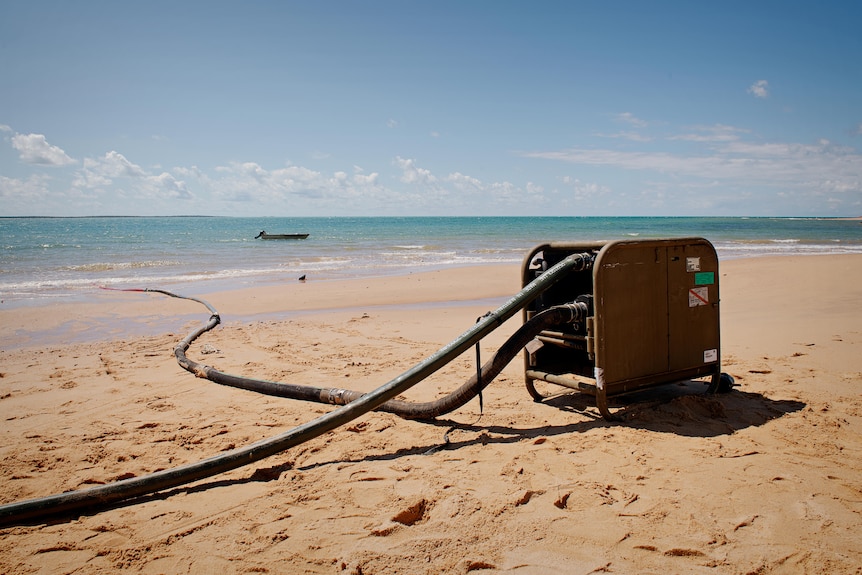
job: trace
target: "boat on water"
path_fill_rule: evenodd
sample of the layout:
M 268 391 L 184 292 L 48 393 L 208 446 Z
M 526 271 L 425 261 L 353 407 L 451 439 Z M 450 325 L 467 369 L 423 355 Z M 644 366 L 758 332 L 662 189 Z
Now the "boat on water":
M 279 239 L 283 240 L 288 239 L 306 239 L 309 234 L 307 233 L 276 234 L 270 234 L 263 230 L 254 238 L 257 239 L 263 239 L 268 240 L 275 239 Z

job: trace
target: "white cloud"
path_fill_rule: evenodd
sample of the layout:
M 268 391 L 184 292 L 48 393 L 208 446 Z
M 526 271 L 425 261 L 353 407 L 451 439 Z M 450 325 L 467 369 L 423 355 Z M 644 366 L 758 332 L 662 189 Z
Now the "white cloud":
M 418 167 L 415 160 L 396 157 L 395 162 L 402 170 L 400 181 L 417 190 L 417 194 L 410 196 L 411 208 L 426 207 L 426 213 L 462 212 L 466 209 L 478 210 L 482 213 L 513 213 L 537 212 L 538 208 L 546 203 L 543 186 L 528 181 L 523 188 L 507 181 L 485 182 L 472 176 L 458 172 L 438 177 L 427 169 Z M 399 193 L 410 195 L 408 190 Z
M 545 202 L 543 186 L 530 182 L 523 187 L 507 182 L 483 182 L 477 178 L 458 172 L 439 176 L 420 166 L 417 160 L 398 156 L 391 162 L 400 170 L 390 177 L 398 183 L 390 187 L 383 182 L 379 172 L 366 173 L 365 168 L 354 164 L 351 170 L 339 170 L 328 174 L 297 166 L 270 170 L 255 162 L 233 163 L 218 167 L 207 175 L 196 169 L 177 168 L 172 171 L 173 175 L 191 180 L 209 196 L 215 205 L 225 202 L 234 213 L 245 211 L 258 214 L 263 207 L 269 213 L 293 213 L 330 215 L 431 214 L 477 213 L 477 205 L 482 213 L 536 212 Z
M 520 188 L 510 182 L 505 181 L 503 182 L 493 182 L 482 188 L 487 198 L 495 203 L 509 204 L 524 197 L 520 192 Z
M 8 208 L 10 203 L 29 204 L 36 202 L 40 202 L 50 194 L 49 187 L 50 179 L 47 175 L 35 174 L 25 179 L 10 178 L 0 175 L 0 198 L 3 198 L 4 205 Z
M 767 80 L 758 80 L 753 84 L 749 87 L 747 91 L 755 96 L 755 97 L 763 99 L 767 98 L 769 94 L 769 86 Z
M 74 188 L 63 188 L 55 178 L 44 174 L 34 174 L 24 179 L 0 177 L 0 213 L 12 215 L 44 215 L 48 216 L 65 215 L 75 215 L 75 211 L 82 208 L 89 209 L 95 205 L 100 205 L 99 200 L 101 194 L 87 190 L 82 190 Z
M 665 125 L 657 139 L 647 128 L 651 125 L 629 113 L 615 115 L 613 120 L 625 124 L 620 132 L 607 137 L 622 138 L 603 148 L 578 147 L 520 153 L 522 157 L 559 161 L 560 174 L 546 173 L 540 165 L 520 182 L 479 178 L 457 169 L 436 173 L 413 158 L 396 156 L 381 174 L 350 163 L 341 169 L 323 172 L 296 165 L 268 168 L 257 162 L 237 162 L 205 169 L 193 165 L 162 169 L 152 162 L 142 167 L 117 151 L 83 159 L 75 169 L 51 171 L 51 178 L 0 177 L 0 207 L 7 213 L 32 214 L 64 214 L 69 208 L 90 213 L 121 210 L 126 213 L 173 213 L 339 215 L 429 214 L 630 213 L 745 213 L 752 205 L 762 212 L 798 210 L 803 213 L 862 209 L 862 154 L 855 148 L 838 146 L 825 139 L 808 144 L 759 141 L 749 130 L 723 124 L 689 126 L 669 136 Z M 18 137 L 16 149 L 23 154 L 55 149 L 55 161 L 70 158 L 39 135 L 19 136 L 8 126 L 0 125 L 5 142 Z
M 152 197 L 166 197 L 170 199 L 177 199 L 188 200 L 194 197 L 188 189 L 185 182 L 177 180 L 169 173 L 163 172 L 162 174 L 146 176 L 143 183 L 142 190 L 148 195 Z
M 561 181 L 573 191 L 573 199 L 577 201 L 594 201 L 599 197 L 608 195 L 611 191 L 609 187 L 593 182 L 582 182 L 580 179 L 569 176 L 564 176 Z
M 458 172 L 450 174 L 446 177 L 446 181 L 450 182 L 457 188 L 462 191 L 479 191 L 483 189 L 482 182 L 476 178 L 465 175 Z
M 414 183 L 433 184 L 438 180 L 429 170 L 417 167 L 414 159 L 405 159 L 400 157 L 396 157 L 395 162 L 402 170 L 401 182 L 413 184 Z
M 98 158 L 85 158 L 81 169 L 77 171 L 72 182 L 72 187 L 79 190 L 96 190 L 109 191 L 118 179 L 125 181 L 119 191 L 126 196 L 144 199 L 179 199 L 188 200 L 194 197 L 184 182 L 167 172 L 155 174 L 130 161 L 119 152 L 111 151 Z M 177 173 L 193 174 L 195 169 L 181 170 Z
M 140 179 L 145 178 L 147 174 L 141 167 L 129 161 L 121 154 L 115 151 L 111 151 L 99 158 L 84 158 L 82 169 L 77 172 L 73 186 L 79 188 L 105 188 L 113 183 L 114 179 L 121 177 Z
M 247 209 L 258 214 L 261 207 L 268 212 L 359 214 L 402 213 L 406 210 L 442 213 L 460 208 L 489 194 L 497 199 L 520 195 L 510 183 L 484 185 L 479 180 L 456 173 L 441 180 L 427 169 L 419 167 L 413 159 L 395 158 L 393 163 L 401 168 L 401 181 L 408 185 L 408 189 L 392 189 L 381 184 L 379 172 L 367 173 L 361 166 L 353 165 L 353 174 L 339 170 L 328 175 L 298 165 L 270 170 L 255 162 L 237 162 L 205 172 L 196 166 L 177 166 L 168 171 L 146 169 L 114 149 L 101 156 L 84 158 L 80 168 L 69 174 L 68 186 L 65 190 L 44 178 L 33 176 L 25 180 L 3 177 L 0 181 L 0 189 L 4 210 L 10 213 L 31 214 L 67 213 L 71 205 L 83 213 L 104 213 L 105 208 L 131 213 L 169 213 L 174 210 L 189 213 L 188 207 L 179 208 L 170 202 L 176 200 L 190 201 L 201 195 L 209 200 L 199 212 L 234 213 Z M 50 146 L 42 135 L 16 138 L 15 147 L 31 161 L 47 162 L 48 152 L 53 152 L 53 163 L 61 163 L 65 154 L 58 148 Z M 200 194 L 193 193 L 186 181 L 191 181 Z M 0 131 L 14 133 L 12 129 L 2 124 Z M 237 203 L 247 204 L 249 208 L 238 208 Z
M 110 151 L 101 159 L 95 164 L 105 175 L 113 177 L 120 177 L 139 178 L 146 177 L 146 172 L 139 166 L 131 162 L 121 154 L 115 151 Z
M 190 167 L 179 167 L 173 168 L 173 172 L 177 175 L 184 178 L 189 178 L 200 179 L 204 178 L 203 172 L 200 168 L 194 165 Z
M 88 160 L 85 159 L 83 169 L 77 172 L 72 181 L 72 186 L 77 189 L 105 189 L 112 184 L 112 180 L 90 169 L 87 164 Z
M 755 186 L 805 191 L 830 190 L 837 192 L 862 194 L 862 156 L 852 148 L 838 147 L 824 140 L 810 145 L 791 143 L 762 143 L 742 141 L 737 135 L 742 132 L 731 129 L 719 131 L 721 138 L 689 139 L 696 145 L 701 142 L 709 143 L 710 149 L 686 154 L 663 151 L 652 152 L 578 148 L 565 150 L 525 153 L 525 157 L 555 160 L 577 165 L 611 167 L 627 170 L 651 171 L 670 176 L 677 186 L 702 185 L 704 181 L 718 182 L 727 188 L 745 189 Z
M 367 175 L 361 174 L 355 174 L 352 179 L 355 184 L 362 186 L 377 186 L 378 184 L 379 175 L 376 171 L 372 173 Z
M 310 205 L 317 209 L 334 209 L 356 213 L 367 204 L 372 205 L 392 201 L 388 190 L 379 185 L 379 173 L 364 174 L 362 167 L 354 166 L 352 175 L 344 171 L 336 171 L 330 175 L 298 166 L 291 166 L 270 170 L 254 162 L 228 164 L 216 168 L 216 178 L 200 177 L 201 184 L 214 195 L 215 199 L 233 203 L 244 203 L 267 209 L 269 213 L 283 211 L 297 212 L 298 207 L 307 213 Z
M 670 136 L 668 140 L 677 140 L 697 142 L 721 142 L 736 141 L 743 135 L 748 133 L 748 130 L 738 128 L 721 124 L 717 124 L 712 126 L 694 126 L 690 128 L 688 133 Z
M 599 137 L 621 139 L 638 142 L 648 142 L 653 140 L 653 138 L 638 132 L 624 131 L 625 132 L 607 133 L 596 133 L 595 135 Z
M 616 118 L 617 121 L 631 125 L 637 128 L 644 128 L 648 126 L 648 122 L 645 121 L 636 117 L 632 114 L 628 112 L 617 114 Z
M 649 126 L 648 122 L 637 117 L 633 114 L 629 112 L 625 112 L 614 115 L 615 122 L 624 124 L 634 129 L 627 130 L 611 133 L 595 133 L 594 135 L 599 137 L 619 139 L 638 142 L 645 142 L 652 141 L 653 137 L 636 130 L 640 130 Z
M 19 152 L 21 160 L 27 163 L 48 166 L 66 166 L 77 162 L 70 157 L 59 147 L 49 144 L 43 134 L 15 134 L 11 139 L 12 146 Z
M 398 127 L 398 123 L 397 121 L 393 119 L 389 119 L 386 124 L 388 128 L 394 128 Z

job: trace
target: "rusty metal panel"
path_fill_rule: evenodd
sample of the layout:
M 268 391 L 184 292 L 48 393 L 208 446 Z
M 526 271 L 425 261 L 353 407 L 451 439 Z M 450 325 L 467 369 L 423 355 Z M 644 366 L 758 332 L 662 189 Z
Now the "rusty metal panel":
M 594 270 L 596 345 L 596 367 L 602 371 L 605 384 L 639 378 L 666 371 L 668 367 L 668 353 L 667 260 L 664 246 L 641 242 L 633 243 L 619 242 L 610 244 L 599 253 Z
M 718 259 L 713 247 L 707 241 L 668 246 L 668 264 L 669 340 L 670 347 L 669 370 L 678 371 L 717 362 L 719 353 L 719 296 Z
M 598 255 L 594 271 L 596 342 L 596 370 L 609 394 L 671 380 L 682 372 L 690 376 L 709 372 L 719 363 L 718 260 L 714 248 L 708 241 L 696 237 L 676 240 L 610 242 Z

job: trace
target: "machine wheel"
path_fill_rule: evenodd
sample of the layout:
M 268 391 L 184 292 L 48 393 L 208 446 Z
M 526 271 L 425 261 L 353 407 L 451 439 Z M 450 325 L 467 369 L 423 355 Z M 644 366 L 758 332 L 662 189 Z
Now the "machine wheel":
M 733 377 L 726 373 L 722 372 L 722 373 L 714 375 L 707 391 L 708 394 L 723 393 L 729 393 L 733 388 L 736 385 Z
M 721 372 L 719 379 L 719 384 L 716 393 L 727 393 L 731 391 L 735 385 L 735 381 L 733 377 L 727 373 Z

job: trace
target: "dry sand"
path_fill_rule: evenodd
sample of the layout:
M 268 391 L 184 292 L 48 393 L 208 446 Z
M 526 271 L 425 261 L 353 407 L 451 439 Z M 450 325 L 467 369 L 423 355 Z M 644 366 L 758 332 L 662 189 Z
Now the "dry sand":
M 862 573 L 862 395 L 862 256 L 815 256 L 727 261 L 721 268 L 723 366 L 741 386 L 731 394 L 705 397 L 699 384 L 658 389 L 628 407 L 634 418 L 623 423 L 605 423 L 588 401 L 569 395 L 534 404 L 524 390 L 521 359 L 515 360 L 485 392 L 482 417 L 476 400 L 432 425 L 375 412 L 333 432 L 251 466 L 96 513 L 49 523 L 0 529 L 0 573 L 107 573 L 122 569 L 139 573 L 520 573 Z M 254 394 L 195 378 L 175 363 L 172 346 L 209 315 L 199 304 L 152 294 L 103 292 L 96 303 L 0 310 L 0 406 L 2 418 L 2 503 L 78 489 L 196 461 L 277 434 L 333 408 Z M 395 278 L 303 283 L 204 295 L 221 313 L 225 324 L 197 340 L 188 355 L 229 372 L 291 382 L 369 390 L 389 380 L 457 336 L 520 287 L 517 266 L 444 270 Z M 471 352 L 406 394 L 409 399 L 430 399 L 461 384 L 475 369 Z M 516 317 L 482 343 L 485 358 L 518 326 Z

